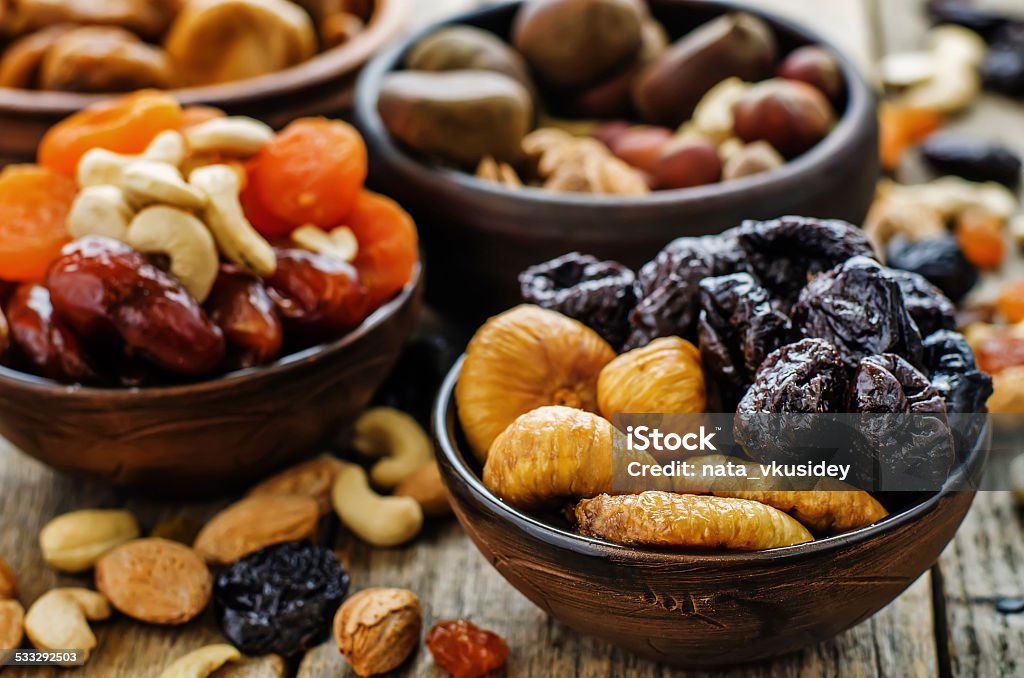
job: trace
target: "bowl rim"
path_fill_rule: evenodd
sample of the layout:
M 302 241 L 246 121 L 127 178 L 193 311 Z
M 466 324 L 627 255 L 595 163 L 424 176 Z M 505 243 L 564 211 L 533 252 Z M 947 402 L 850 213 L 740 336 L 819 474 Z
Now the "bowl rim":
M 875 114 L 875 95 L 851 58 L 830 39 L 799 22 L 741 1 L 731 0 L 664 0 L 720 9 L 722 13 L 737 11 L 749 12 L 792 34 L 828 49 L 837 57 L 843 73 L 848 99 L 847 107 L 828 136 L 808 151 L 789 161 L 781 168 L 731 181 L 687 188 L 655 191 L 639 196 L 610 196 L 553 192 L 541 188 L 525 186 L 514 190 L 476 177 L 469 173 L 423 161 L 409 153 L 390 137 L 377 110 L 377 103 L 384 75 L 401 68 L 401 59 L 417 42 L 443 27 L 473 23 L 522 5 L 522 0 L 516 0 L 466 12 L 426 26 L 394 42 L 371 59 L 357 79 L 354 101 L 354 116 L 364 136 L 377 147 L 377 156 L 384 155 L 404 173 L 425 181 L 433 177 L 455 185 L 458 190 L 479 193 L 482 199 L 516 202 L 540 202 L 546 205 L 570 208 L 589 207 L 653 207 L 703 201 L 726 204 L 747 193 L 799 187 L 804 181 L 821 172 L 842 155 L 843 148 L 859 143 L 864 119 Z
M 458 479 L 488 510 L 516 528 L 554 548 L 565 549 L 581 555 L 666 564 L 702 564 L 735 565 L 807 558 L 838 551 L 900 528 L 933 511 L 942 500 L 955 492 L 974 492 L 970 490 L 952 490 L 950 480 L 943 489 L 905 510 L 888 516 L 880 521 L 858 529 L 800 544 L 756 551 L 704 552 L 632 547 L 601 539 L 581 535 L 551 525 L 505 503 L 489 490 L 466 463 L 460 446 L 452 439 L 449 426 L 460 427 L 455 410 L 455 389 L 465 357 L 464 353 L 450 369 L 437 395 L 431 421 L 434 437 L 440 451 L 438 455 L 441 464 L 451 468 Z M 966 467 L 976 463 L 979 455 L 984 455 L 991 430 L 991 423 L 987 421 L 976 444 L 956 475 L 966 473 Z
M 195 382 L 165 386 L 135 387 L 99 387 L 77 384 L 69 384 L 38 376 L 0 365 L 0 386 L 9 386 L 48 395 L 58 395 L 88 399 L 95 397 L 114 400 L 123 399 L 136 399 L 140 397 L 167 398 L 185 395 L 191 396 L 254 380 L 272 376 L 285 372 L 299 365 L 316 362 L 328 355 L 340 352 L 360 340 L 397 315 L 399 311 L 407 306 L 423 285 L 423 262 L 419 261 L 414 270 L 412 279 L 390 300 L 374 311 L 357 326 L 340 338 L 312 346 L 281 357 L 270 364 L 235 370 L 213 378 Z
M 183 105 L 207 103 L 228 107 L 295 93 L 324 84 L 344 73 L 354 70 L 367 61 L 405 26 L 411 0 L 375 0 L 373 12 L 364 30 L 347 43 L 320 52 L 311 58 L 288 68 L 252 78 L 219 84 L 171 89 L 166 91 Z M 0 87 L 0 109 L 10 113 L 30 115 L 68 115 L 91 105 L 119 96 L 123 93 L 103 93 L 93 94 Z

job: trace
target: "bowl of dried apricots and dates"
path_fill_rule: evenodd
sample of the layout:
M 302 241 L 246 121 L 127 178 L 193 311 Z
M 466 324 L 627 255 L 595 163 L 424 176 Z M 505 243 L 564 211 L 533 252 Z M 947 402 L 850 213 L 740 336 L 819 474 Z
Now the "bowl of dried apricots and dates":
M 861 229 L 839 220 L 787 217 L 769 221 L 748 221 L 721 234 L 676 239 L 636 272 L 617 262 L 574 252 L 525 270 L 519 277 L 523 303 L 490 319 L 479 328 L 440 392 L 434 420 L 442 471 L 456 514 L 475 543 L 509 582 L 555 617 L 581 631 L 658 660 L 689 667 L 723 666 L 783 654 L 831 637 L 883 608 L 930 567 L 957 529 L 974 497 L 973 487 L 987 454 L 989 430 L 983 416 L 993 384 L 956 328 L 952 303 L 923 277 L 880 265 Z M 799 424 L 817 416 L 923 416 L 934 437 L 897 447 L 886 429 L 864 428 L 870 447 L 857 447 L 862 469 L 896 460 L 912 474 L 939 471 L 934 487 L 878 492 L 870 481 L 825 479 L 811 484 L 702 482 L 667 474 L 634 488 L 621 484 L 622 460 L 649 458 L 623 445 L 625 415 L 717 417 L 726 412 L 737 445 L 698 458 L 749 467 L 793 454 L 794 423 L 771 430 L 756 422 L 786 415 Z M 957 416 L 969 417 L 975 428 L 952 426 Z
M 53 126 L 39 147 L 38 164 L 9 166 L 0 172 L 0 263 L 2 327 L 0 334 L 0 432 L 18 447 L 57 468 L 126 485 L 196 488 L 253 478 L 303 452 L 349 422 L 372 398 L 417 322 L 421 292 L 417 228 L 408 214 L 393 200 L 365 189 L 366 147 L 354 127 L 326 118 L 299 118 L 278 133 L 260 121 L 207 108 L 181 107 L 171 95 L 150 89 L 89 108 Z
M 131 0 L 114 4 L 28 0 L 4 4 L 0 18 L 0 162 L 23 162 L 33 157 L 37 144 L 50 126 L 73 113 L 110 96 L 146 88 L 169 89 L 182 104 L 213 104 L 235 114 L 252 115 L 279 127 L 301 116 L 337 114 L 347 105 L 357 70 L 380 48 L 399 34 L 410 9 L 405 0 L 207 0 L 186 3 Z
M 356 91 L 356 120 L 370 147 L 372 181 L 407 206 L 430 238 L 424 238 L 427 258 L 439 263 L 428 290 L 435 304 L 479 321 L 517 301 L 515 276 L 526 267 L 575 249 L 639 267 L 675 236 L 717 233 L 745 218 L 769 218 L 789 213 L 839 217 L 859 223 L 867 212 L 878 171 L 877 124 L 873 94 L 852 63 L 822 36 L 788 20 L 735 4 L 694 0 L 528 0 L 473 12 L 423 30 L 376 57 L 363 72 Z

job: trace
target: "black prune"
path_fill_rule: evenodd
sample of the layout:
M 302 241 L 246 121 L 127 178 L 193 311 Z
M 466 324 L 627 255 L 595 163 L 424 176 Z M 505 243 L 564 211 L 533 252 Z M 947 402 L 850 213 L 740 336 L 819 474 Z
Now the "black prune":
M 811 280 L 801 293 L 791 315 L 794 327 L 806 337 L 825 339 L 838 348 L 846 364 L 853 370 L 864 357 L 883 353 L 895 353 L 908 359 L 914 366 L 922 363 L 922 341 L 921 336 L 907 309 L 899 282 L 874 260 L 858 256 L 850 259 L 834 269 Z
M 654 259 L 643 266 L 639 272 L 636 285 L 638 301 L 630 316 L 631 332 L 624 349 L 638 348 L 659 337 L 670 336 L 693 338 L 699 307 L 698 301 L 700 281 L 706 278 L 748 270 L 743 251 L 738 245 L 731 231 L 719 236 L 685 237 L 672 241 Z
M 887 247 L 886 262 L 888 266 L 917 273 L 939 288 L 952 302 L 959 302 L 974 286 L 978 280 L 978 270 L 965 258 L 961 249 L 955 238 L 950 235 L 918 241 L 913 241 L 901 236 L 893 238 Z
M 763 286 L 782 301 L 792 303 L 811 275 L 826 271 L 854 256 L 874 257 L 872 248 L 861 229 L 841 220 L 826 220 L 804 217 L 789 216 L 769 221 L 747 221 L 736 230 L 736 240 L 743 249 L 755 275 Z
M 903 358 L 892 353 L 865 357 L 857 368 L 851 383 L 848 404 L 849 411 L 856 413 L 927 413 L 946 414 L 946 408 L 944 400 L 925 375 Z
M 347 593 L 350 578 L 330 549 L 306 541 L 281 543 L 264 548 L 236 562 L 217 577 L 213 593 L 216 616 L 226 637 L 245 654 L 260 655 L 272 653 L 290 657 L 316 645 L 326 639 L 333 616 Z
M 601 261 L 592 256 L 574 252 L 526 269 L 520 274 L 519 280 L 524 301 L 559 312 L 583 323 L 596 331 L 615 348 L 620 348 L 626 340 L 629 329 L 629 313 L 636 304 L 635 275 L 632 270 L 614 261 Z
M 925 365 L 930 372 L 932 384 L 944 399 L 948 412 L 960 414 L 987 412 L 986 403 L 992 392 L 992 378 L 986 373 L 978 370 L 973 351 L 962 334 L 947 330 L 940 330 L 926 337 L 924 341 Z
M 919 274 L 899 269 L 889 269 L 888 273 L 899 283 L 907 309 L 922 335 L 925 336 L 941 329 L 956 329 L 955 307 L 951 301 L 936 287 Z
M 789 341 L 791 333 L 791 323 L 787 316 L 775 308 L 767 291 L 749 273 L 737 273 L 731 275 L 705 279 L 700 284 L 700 313 L 698 321 L 699 346 L 705 368 L 715 379 L 720 390 L 721 404 L 724 409 L 732 409 L 749 387 L 759 366 L 770 353 Z
M 1024 97 L 1024 21 L 1016 21 L 1005 25 L 997 31 L 980 70 L 983 81 L 987 88 L 1015 97 Z
M 988 41 L 993 39 L 997 32 L 1011 21 L 1008 16 L 979 7 L 968 0 L 929 0 L 926 4 L 926 10 L 934 24 L 953 24 L 962 26 L 976 32 Z
M 1008 148 L 999 144 L 967 138 L 950 134 L 939 134 L 931 137 L 921 144 L 920 149 L 922 156 L 931 167 L 942 174 L 959 176 L 970 181 L 979 182 L 993 181 L 1015 189 L 1020 183 L 1022 164 L 1020 156 Z

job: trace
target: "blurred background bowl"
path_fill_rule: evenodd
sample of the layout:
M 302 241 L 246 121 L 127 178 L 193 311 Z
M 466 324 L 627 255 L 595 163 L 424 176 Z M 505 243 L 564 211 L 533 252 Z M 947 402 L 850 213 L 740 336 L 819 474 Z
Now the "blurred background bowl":
M 879 523 L 844 534 L 799 545 L 756 552 L 686 552 L 632 548 L 575 534 L 555 515 L 547 523 L 503 503 L 482 484 L 479 465 L 467 447 L 458 424 L 454 391 L 462 361 L 451 370 L 438 396 L 433 422 L 440 466 L 456 516 L 481 553 L 509 583 L 552 617 L 586 635 L 594 636 L 648 658 L 685 668 L 715 668 L 766 659 L 820 643 L 870 617 L 898 596 L 936 561 L 959 527 L 974 499 L 975 492 L 946 490 L 935 493 L 902 493 L 884 498 L 893 514 Z M 987 456 L 991 432 L 986 428 L 960 471 L 977 480 Z M 954 480 L 946 486 L 967 486 Z
M 383 78 L 400 67 L 409 48 L 442 25 L 466 24 L 483 28 L 507 39 L 520 3 L 510 3 L 469 13 L 419 31 L 378 55 L 365 68 L 356 86 L 355 117 L 370 150 L 370 184 L 398 200 L 413 213 L 421 232 L 427 260 L 431 262 L 428 292 L 431 305 L 474 322 L 519 301 L 517 274 L 526 267 L 576 249 L 638 268 L 675 237 L 718 233 L 747 219 L 765 219 L 789 214 L 840 218 L 860 224 L 870 206 L 879 174 L 878 131 L 875 96 L 850 60 L 826 38 L 793 22 L 737 3 L 702 0 L 649 0 L 650 10 L 674 39 L 728 11 L 745 10 L 764 18 L 776 30 L 782 54 L 805 44 L 822 44 L 839 54 L 847 89 L 847 102 L 837 126 L 825 140 L 781 169 L 736 181 L 629 198 L 556 193 L 534 188 L 508 190 L 459 171 L 430 165 L 404 151 L 390 137 L 376 108 Z
M 59 470 L 119 486 L 156 490 L 163 494 L 200 494 L 244 485 L 300 457 L 318 451 L 317 446 L 354 421 L 387 376 L 418 321 L 422 294 L 422 273 L 419 267 L 412 282 L 394 299 L 373 313 L 357 328 L 339 340 L 289 355 L 270 365 L 239 371 L 208 381 L 169 387 L 106 389 L 70 386 L 0 367 L 0 434 L 22 451 Z
M 344 45 L 323 51 L 309 60 L 288 69 L 251 79 L 221 84 L 170 91 L 183 105 L 204 104 L 219 107 L 232 114 L 253 116 L 279 128 L 298 117 L 323 115 L 338 116 L 351 104 L 353 83 L 359 70 L 372 56 L 401 33 L 411 12 L 411 0 L 374 0 L 374 9 L 365 29 Z M 109 98 L 113 95 L 0 88 L 0 165 L 34 160 L 39 140 L 53 124 L 86 106 Z

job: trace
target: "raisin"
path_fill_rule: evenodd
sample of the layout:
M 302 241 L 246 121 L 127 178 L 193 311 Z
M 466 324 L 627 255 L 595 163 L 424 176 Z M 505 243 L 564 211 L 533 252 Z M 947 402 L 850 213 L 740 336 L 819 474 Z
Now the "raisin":
M 574 252 L 529 268 L 519 275 L 519 280 L 524 301 L 557 311 L 592 328 L 615 348 L 621 348 L 627 338 L 630 312 L 636 304 L 635 277 L 633 271 L 615 261 L 601 261 L 591 256 Z
M 747 221 L 736 230 L 737 241 L 743 249 L 755 275 L 770 292 L 784 302 L 792 303 L 807 281 L 808 276 L 828 270 L 854 256 L 874 257 L 873 250 L 861 230 L 844 221 L 788 216 L 776 220 L 760 222 Z
M 943 398 L 948 412 L 956 414 L 981 413 L 986 412 L 986 403 L 992 392 L 992 381 L 989 375 L 979 370 L 976 363 L 974 353 L 964 337 L 958 332 L 947 330 L 938 330 L 924 339 L 925 364 L 931 375 L 932 384 Z
M 754 374 L 767 355 L 790 340 L 791 324 L 787 316 L 775 308 L 767 291 L 748 272 L 706 279 L 700 282 L 700 315 L 698 321 L 698 332 L 702 359 L 706 370 L 716 381 L 720 391 L 721 405 L 726 410 L 734 408 L 739 399 L 750 386 Z
M 918 241 L 912 241 L 899 236 L 892 239 L 887 249 L 886 262 L 890 267 L 918 273 L 940 289 L 954 302 L 960 301 L 974 286 L 978 280 L 978 271 L 964 256 L 956 239 L 950 235 Z
M 955 175 L 974 182 L 994 181 L 1011 188 L 1019 186 L 1022 163 L 1020 156 L 1006 147 L 998 144 L 966 138 L 950 134 L 938 134 L 930 137 L 921 144 L 920 149 L 922 156 L 932 168 L 944 175 Z
M 839 349 L 847 365 L 853 370 L 865 357 L 882 353 L 893 353 L 903 356 L 916 366 L 922 363 L 922 337 L 907 309 L 899 283 L 879 263 L 864 257 L 854 257 L 829 272 L 815 278 L 805 287 L 792 311 L 793 324 L 804 336 L 825 339 Z
M 926 11 L 934 24 L 953 24 L 962 26 L 977 33 L 987 40 L 992 40 L 999 31 L 1011 21 L 1008 16 L 978 7 L 968 0 L 929 0 L 926 5 Z
M 16 289 L 7 304 L 10 338 L 18 362 L 39 376 L 69 383 L 89 383 L 97 380 L 98 370 L 92 357 L 87 353 L 76 335 L 55 315 L 48 290 L 40 285 L 24 284 Z
M 887 273 L 897 281 L 902 291 L 905 304 L 921 335 L 925 336 L 941 329 L 956 329 L 955 306 L 939 289 L 917 273 L 896 269 L 889 269 Z
M 250 655 L 276 654 L 291 656 L 317 645 L 326 638 L 332 618 L 348 591 L 349 577 L 330 549 L 304 541 L 281 543 L 264 548 L 236 562 L 217 577 L 213 591 L 216 616 L 226 637 L 243 652 Z
M 468 620 L 441 621 L 432 627 L 426 635 L 426 643 L 436 663 L 457 678 L 480 678 L 502 667 L 505 663 L 509 654 L 509 648 L 503 639 L 495 633 L 480 628 Z

